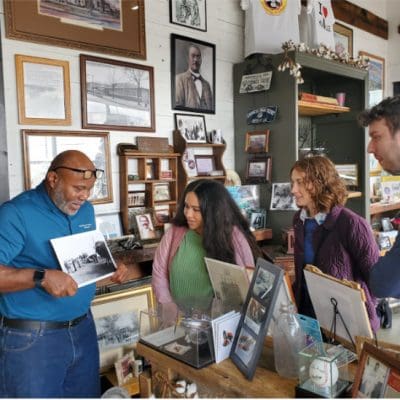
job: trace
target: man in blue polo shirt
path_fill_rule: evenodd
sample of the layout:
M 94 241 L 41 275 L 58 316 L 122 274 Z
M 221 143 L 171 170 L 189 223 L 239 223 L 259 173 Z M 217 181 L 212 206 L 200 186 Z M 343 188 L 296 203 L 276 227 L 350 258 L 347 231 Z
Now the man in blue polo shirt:
M 25 192 L 0 206 L 0 397 L 28 398 L 69 397 L 100 397 L 99 372 L 99 358 L 95 327 L 90 311 L 90 304 L 95 292 L 95 283 L 79 288 L 72 277 L 61 270 L 50 244 L 50 239 L 96 229 L 93 205 L 87 201 L 96 180 L 102 173 L 85 154 L 73 149 L 59 154 L 52 162 L 42 183 L 34 189 Z M 121 282 L 127 275 L 127 268 L 121 263 L 112 277 L 114 282 Z

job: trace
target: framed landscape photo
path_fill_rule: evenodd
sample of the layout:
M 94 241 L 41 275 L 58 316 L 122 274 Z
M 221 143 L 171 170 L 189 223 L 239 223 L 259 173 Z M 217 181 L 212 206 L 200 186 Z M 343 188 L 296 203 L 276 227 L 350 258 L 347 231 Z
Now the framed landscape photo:
M 207 143 L 205 117 L 204 115 L 182 114 L 175 114 L 175 126 L 180 132 L 185 141 L 189 143 Z
M 249 153 L 253 153 L 268 152 L 269 146 L 269 136 L 270 132 L 268 129 L 264 131 L 254 131 L 246 133 L 246 138 L 245 151 Z
M 75 48 L 127 57 L 146 59 L 145 14 L 145 0 L 101 1 L 70 1 L 38 0 L 21 1 L 5 0 L 4 5 L 6 38 L 35 42 L 49 45 Z
M 363 51 L 359 51 L 360 56 L 369 60 L 368 73 L 369 71 L 369 83 L 368 87 L 369 93 L 369 107 L 371 107 L 378 103 L 382 100 L 384 96 L 385 82 L 385 59 L 381 57 Z
M 216 97 L 215 88 L 215 45 L 188 37 L 171 34 L 171 97 L 172 108 L 176 110 L 182 110 L 203 113 L 215 114 L 215 101 Z
M 284 273 L 283 269 L 263 259 L 258 258 L 255 271 L 249 288 L 241 317 L 232 347 L 230 357 L 242 373 L 250 380 L 253 378 L 260 355 L 264 346 L 264 341 L 283 279 Z
M 119 360 L 128 351 L 132 350 L 135 344 L 139 339 L 139 323 L 140 311 L 154 308 L 155 302 L 152 290 L 151 285 L 142 286 L 96 296 L 92 302 L 91 309 L 95 321 L 100 352 L 100 365 L 102 371 L 113 368 L 115 362 Z
M 147 66 L 81 54 L 80 59 L 81 90 L 82 128 L 151 132 L 155 132 L 154 86 L 153 67 Z
M 195 155 L 195 157 L 197 172 L 198 176 L 204 175 L 202 176 L 209 175 L 213 171 L 215 171 L 215 159 L 213 155 Z
M 353 384 L 352 395 L 353 398 L 393 398 L 400 397 L 400 360 L 395 357 L 384 350 L 378 348 L 370 343 L 365 342 L 362 349 L 361 356 L 356 373 L 355 379 Z
M 22 138 L 24 167 L 25 189 L 28 190 L 37 186 L 44 178 L 51 162 L 57 154 L 67 150 L 79 150 L 86 154 L 93 162 L 95 167 L 104 171 L 102 177 L 97 179 L 89 199 L 93 204 L 108 203 L 113 201 L 112 188 L 109 137 L 109 132 L 78 131 L 34 130 L 22 130 Z
M 346 53 L 351 57 L 353 57 L 353 30 L 346 26 L 339 23 L 334 23 L 334 36 L 335 50 L 336 54 L 340 56 Z
M 189 2 L 186 0 L 169 0 L 170 14 L 170 21 L 171 23 L 184 26 L 202 31 L 207 31 L 207 21 L 206 4 L 206 0 L 194 0 Z
M 22 55 L 15 55 L 16 75 L 18 100 L 19 122 L 21 124 L 58 125 L 71 125 L 70 81 L 69 63 L 65 61 Z

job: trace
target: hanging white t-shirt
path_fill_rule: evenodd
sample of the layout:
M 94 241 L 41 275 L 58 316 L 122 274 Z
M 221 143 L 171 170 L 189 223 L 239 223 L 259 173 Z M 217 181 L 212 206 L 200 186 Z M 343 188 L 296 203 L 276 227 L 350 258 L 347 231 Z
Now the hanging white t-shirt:
M 331 4 L 331 0 L 308 0 L 307 7 L 302 7 L 300 18 L 300 40 L 311 48 L 318 48 L 321 43 L 333 50 L 335 49 L 333 27 L 335 20 Z
M 242 0 L 241 4 L 242 9 L 246 10 L 245 19 L 245 57 L 255 53 L 260 53 L 275 54 L 283 52 L 282 47 L 282 43 L 291 39 L 295 44 L 299 44 L 299 29 L 298 20 L 301 8 L 300 0 Z

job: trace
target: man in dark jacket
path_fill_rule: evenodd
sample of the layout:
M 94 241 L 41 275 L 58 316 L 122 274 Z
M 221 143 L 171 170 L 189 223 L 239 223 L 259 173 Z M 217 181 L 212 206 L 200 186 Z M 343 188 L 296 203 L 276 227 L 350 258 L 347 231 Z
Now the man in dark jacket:
M 375 156 L 384 170 L 392 174 L 400 175 L 400 96 L 396 96 L 387 98 L 370 109 L 366 110 L 360 114 L 359 119 L 362 126 L 369 127 L 369 131 L 370 141 L 368 145 L 367 151 Z M 400 297 L 400 237 L 398 236 L 391 250 L 387 252 L 384 257 L 380 257 L 377 263 L 373 267 L 370 272 L 369 286 L 374 295 L 378 297 Z

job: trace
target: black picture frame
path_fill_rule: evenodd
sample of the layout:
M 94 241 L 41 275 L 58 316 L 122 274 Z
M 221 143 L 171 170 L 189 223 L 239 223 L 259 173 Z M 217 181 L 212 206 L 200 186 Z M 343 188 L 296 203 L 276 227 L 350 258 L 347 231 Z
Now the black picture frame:
M 215 114 L 215 100 L 216 96 L 215 89 L 215 68 L 216 48 L 215 44 L 210 43 L 187 37 L 171 34 L 171 102 L 173 110 L 181 110 L 211 114 Z M 191 48 L 195 48 L 201 55 L 201 63 L 199 71 L 202 84 L 203 96 L 203 101 L 199 102 L 197 90 L 191 73 L 188 67 L 188 55 Z M 193 96 L 188 95 L 193 94 Z
M 259 158 L 251 158 L 247 160 L 246 178 L 246 182 L 253 182 L 253 183 L 257 182 L 261 183 L 264 182 L 271 181 L 272 167 L 272 158 L 269 156 L 265 157 Z
M 169 0 L 169 7 L 170 23 L 178 25 L 205 32 L 207 31 L 207 9 L 206 4 L 207 0 L 197 0 L 189 4 L 184 0 Z
M 283 281 L 284 273 L 283 269 L 261 258 L 257 259 L 256 267 L 245 302 L 242 309 L 241 316 L 232 347 L 230 357 L 235 364 L 248 380 L 252 380 L 254 376 L 257 364 L 263 348 L 265 338 L 274 310 L 280 287 Z M 252 315 L 257 315 L 256 319 L 252 318 Z M 257 313 L 254 312 L 253 308 L 257 308 Z

